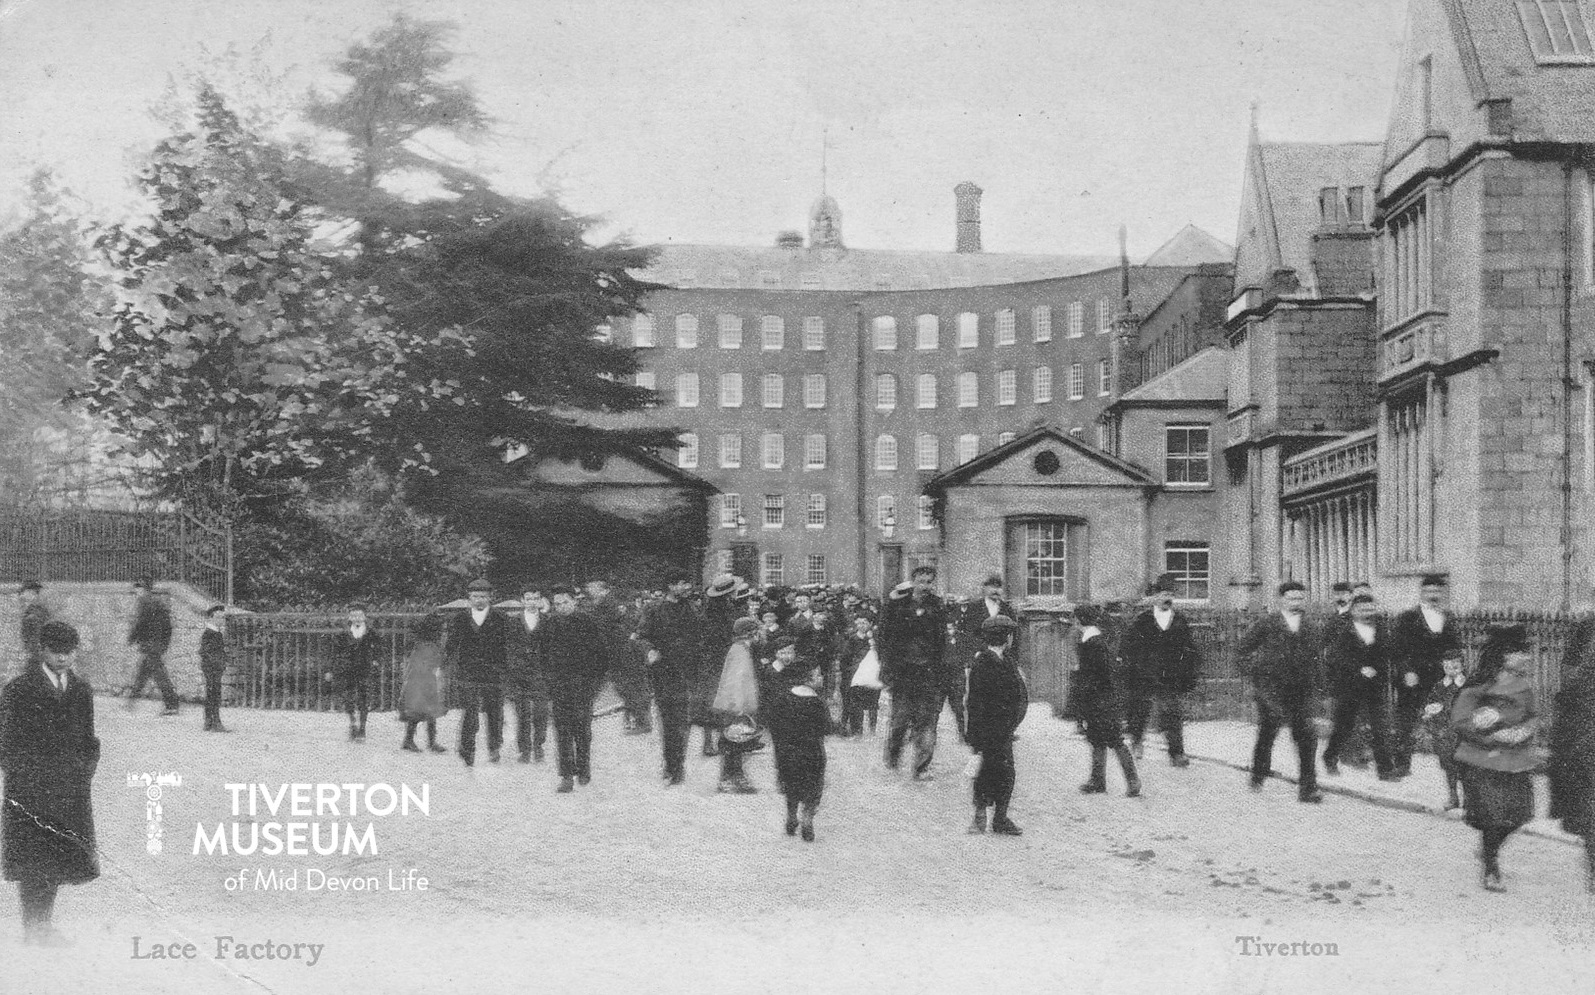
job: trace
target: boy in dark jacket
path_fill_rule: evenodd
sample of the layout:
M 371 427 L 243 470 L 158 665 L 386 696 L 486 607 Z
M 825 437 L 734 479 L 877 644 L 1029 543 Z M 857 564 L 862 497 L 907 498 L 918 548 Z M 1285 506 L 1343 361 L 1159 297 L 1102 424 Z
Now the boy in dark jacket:
M 777 654 L 777 661 L 791 663 L 793 668 L 778 671 L 773 683 L 774 693 L 761 700 L 761 709 L 768 724 L 774 749 L 774 759 L 779 787 L 785 797 L 787 814 L 784 831 L 790 836 L 801 830 L 802 840 L 812 843 L 815 838 L 813 820 L 823 793 L 826 759 L 824 739 L 830 723 L 829 712 L 819 692 L 823 685 L 823 668 L 818 666 L 806 669 L 797 664 L 795 646 L 789 643 Z M 801 681 L 787 683 L 801 671 Z
M 1462 804 L 1459 792 L 1459 771 L 1455 755 L 1459 739 L 1450 722 L 1456 699 L 1465 682 L 1462 658 L 1453 656 L 1442 660 L 1442 679 L 1432 687 L 1421 717 L 1422 722 L 1430 735 L 1432 748 L 1446 778 L 1448 793 L 1446 810 L 1460 808 Z
M 220 605 L 214 605 L 205 612 L 206 623 L 200 641 L 200 655 L 201 669 L 205 685 L 204 731 L 225 733 L 230 731 L 221 723 L 220 714 L 223 676 L 225 672 L 227 660 L 224 631 L 225 627 L 225 609 Z
M 1091 748 L 1091 772 L 1089 780 L 1079 787 L 1084 794 L 1105 793 L 1106 755 L 1110 749 L 1115 753 L 1126 781 L 1127 797 L 1138 797 L 1142 790 L 1134 757 L 1124 741 L 1110 658 L 1101 628 L 1102 610 L 1094 605 L 1080 605 L 1074 613 L 1082 629 L 1077 668 L 1071 684 L 1071 693 L 1077 715 L 1084 725 L 1086 738 Z
M 993 616 L 982 623 L 980 630 L 985 647 L 974 658 L 969 677 L 966 705 L 968 744 L 981 761 L 973 786 L 974 816 L 968 832 L 985 833 L 987 806 L 995 807 L 990 829 L 996 834 L 1018 836 L 1023 832 L 1007 815 L 1016 776 L 1013 749 L 1014 733 L 1028 710 L 1028 687 L 1009 651 L 1018 624 L 1006 616 Z

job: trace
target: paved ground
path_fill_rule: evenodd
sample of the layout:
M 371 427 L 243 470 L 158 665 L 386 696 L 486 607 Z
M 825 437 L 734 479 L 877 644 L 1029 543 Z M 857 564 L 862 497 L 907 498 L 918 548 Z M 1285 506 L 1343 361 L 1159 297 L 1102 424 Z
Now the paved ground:
M 97 883 L 63 891 L 57 918 L 78 941 L 69 958 L 16 945 L 16 919 L 0 920 L 0 993 L 41 993 L 527 991 L 856 992 L 1120 992 L 1452 991 L 1589 992 L 1595 984 L 1595 907 L 1583 896 L 1578 850 L 1557 839 L 1518 836 L 1503 853 L 1510 893 L 1484 894 L 1474 880 L 1474 835 L 1457 821 L 1334 795 L 1322 807 L 1301 806 L 1283 781 L 1254 796 L 1224 760 L 1245 731 L 1217 724 L 1192 730 L 1192 751 L 1214 757 L 1179 772 L 1149 754 L 1146 798 L 1126 800 L 1114 771 L 1111 796 L 1079 796 L 1087 749 L 1039 708 L 1022 729 L 1015 817 L 1027 829 L 1024 838 L 969 837 L 964 753 L 944 737 L 937 782 L 913 785 L 881 768 L 878 739 L 830 743 L 831 769 L 814 845 L 783 837 L 768 757 L 755 757 L 749 771 L 765 792 L 748 798 L 714 795 L 714 761 L 694 759 L 686 790 L 659 785 L 656 739 L 620 736 L 616 717 L 597 723 L 594 785 L 559 797 L 550 766 L 499 765 L 467 772 L 454 756 L 399 753 L 397 723 L 377 715 L 367 744 L 345 742 L 340 716 L 233 711 L 233 736 L 201 735 L 197 708 L 174 720 L 99 699 L 99 730 L 106 746 L 95 797 L 106 871 Z M 377 856 L 241 858 L 192 854 L 194 825 L 229 820 L 225 782 L 428 783 L 432 815 L 375 819 Z M 126 773 L 180 771 L 185 784 L 165 794 L 166 852 L 146 855 L 144 800 Z M 217 935 L 242 943 L 323 943 L 319 961 L 216 959 Z M 299 891 L 228 892 L 223 881 L 243 868 L 299 872 Z M 336 876 L 378 875 L 385 887 L 374 892 L 305 891 L 311 868 Z M 1240 937 L 1321 945 L 1321 956 L 1247 956 Z M 192 940 L 194 960 L 133 960 L 133 937 L 142 946 Z M 388 869 L 418 868 L 431 890 L 386 891 Z

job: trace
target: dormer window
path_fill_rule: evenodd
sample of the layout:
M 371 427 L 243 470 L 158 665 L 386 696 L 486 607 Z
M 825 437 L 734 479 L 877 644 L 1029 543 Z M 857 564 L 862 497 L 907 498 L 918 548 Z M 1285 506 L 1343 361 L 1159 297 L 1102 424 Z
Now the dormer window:
M 1535 59 L 1539 64 L 1584 64 L 1595 63 L 1595 51 L 1578 0 L 1518 0 L 1515 5 Z

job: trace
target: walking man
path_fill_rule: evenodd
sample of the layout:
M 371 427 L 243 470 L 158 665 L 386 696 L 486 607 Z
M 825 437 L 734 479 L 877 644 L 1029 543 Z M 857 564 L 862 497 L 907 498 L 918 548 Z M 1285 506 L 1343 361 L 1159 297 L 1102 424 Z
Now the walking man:
M 1011 617 L 998 615 L 980 623 L 984 647 L 974 658 L 968 683 L 968 743 L 979 759 L 979 769 L 972 786 L 974 813 L 969 833 L 986 832 L 988 805 L 994 809 L 990 830 L 999 835 L 1022 836 L 1021 828 L 1008 817 L 1016 776 L 1013 748 L 1015 731 L 1026 715 L 1029 702 L 1028 688 L 1012 652 L 1012 640 L 1019 626 Z
M 1337 777 L 1342 752 L 1353 734 L 1359 714 L 1366 714 L 1371 733 L 1377 774 L 1380 780 L 1395 781 L 1389 743 L 1388 676 L 1389 639 L 1379 622 L 1375 601 L 1371 595 L 1359 594 L 1351 599 L 1349 622 L 1332 625 L 1327 638 L 1326 655 L 1329 689 L 1333 696 L 1333 729 L 1323 756 L 1325 772 Z
M 685 571 L 675 571 L 668 578 L 665 598 L 647 608 L 637 636 L 647 644 L 647 665 L 661 724 L 664 777 L 669 786 L 681 785 L 685 780 L 684 761 L 687 739 L 693 717 L 693 696 L 701 661 L 706 624 L 703 614 L 689 600 L 693 584 Z
M 1320 637 L 1313 623 L 1305 617 L 1306 589 L 1300 582 L 1288 581 L 1279 586 L 1280 608 L 1255 622 L 1241 640 L 1238 650 L 1241 659 L 1248 662 L 1258 711 L 1258 732 L 1252 760 L 1250 783 L 1253 791 L 1260 791 L 1271 770 L 1273 745 L 1279 729 L 1288 725 L 1298 754 L 1298 799 L 1305 803 L 1321 803 L 1323 799 L 1316 782 L 1316 734 L 1313 723 L 1313 713 L 1320 686 Z
M 164 657 L 170 646 L 173 630 L 170 608 L 162 592 L 158 592 L 149 578 L 142 578 L 134 584 L 134 592 L 137 598 L 133 622 L 128 639 L 129 644 L 138 647 L 139 663 L 134 681 L 128 691 L 128 703 L 131 708 L 147 680 L 152 680 L 161 693 L 165 705 L 163 715 L 172 716 L 179 713 L 179 699 L 167 672 Z
M 71 671 L 79 642 L 77 630 L 65 622 L 52 619 L 40 629 L 40 659 L 0 690 L 0 769 L 4 774 L 3 808 L 0 812 L 0 865 L 5 879 L 19 883 L 25 943 L 50 947 L 68 946 L 71 942 L 52 927 L 54 903 L 60 884 L 83 884 L 100 876 L 92 809 L 91 785 L 100 757 L 100 743 L 94 732 L 93 689 Z
M 1179 769 L 1190 765 L 1184 749 L 1183 734 L 1184 696 L 1195 689 L 1200 658 L 1187 618 L 1174 608 L 1174 576 L 1163 573 L 1147 587 L 1152 606 L 1138 615 L 1130 624 L 1121 641 L 1120 653 L 1129 676 L 1127 722 L 1134 757 L 1142 757 L 1144 734 L 1154 708 L 1166 740 L 1170 763 Z
M 1420 579 L 1420 604 L 1403 612 L 1397 617 L 1393 628 L 1391 652 L 1393 661 L 1392 680 L 1394 687 L 1394 772 L 1399 778 L 1410 775 L 1416 729 L 1431 691 L 1445 674 L 1444 659 L 1461 657 L 1461 648 L 1450 613 L 1445 610 L 1449 582 L 1443 574 L 1429 574 Z
M 936 727 L 945 693 L 944 659 L 946 643 L 946 612 L 942 599 L 934 593 L 936 568 L 922 564 L 913 570 L 910 583 L 894 589 L 883 610 L 880 650 L 883 683 L 890 689 L 892 700 L 891 725 L 885 748 L 886 767 L 897 770 L 906 738 L 912 737 L 915 747 L 914 780 L 928 779 L 937 737 Z
M 468 590 L 469 610 L 453 619 L 446 651 L 453 660 L 464 711 L 460 730 L 459 753 L 467 768 L 474 765 L 477 733 L 482 715 L 486 717 L 486 738 L 490 762 L 499 763 L 503 728 L 503 684 L 506 661 L 507 620 L 491 608 L 492 585 L 483 578 L 470 583 Z
M 528 588 L 521 595 L 522 613 L 509 622 L 506 633 L 506 690 L 510 697 L 516 720 L 516 742 L 520 763 L 542 762 L 550 718 L 550 702 L 544 666 L 544 627 L 549 605 L 540 591 Z
M 610 668 L 610 647 L 598 623 L 589 614 L 578 611 L 575 590 L 558 586 L 552 593 L 553 614 L 544 621 L 543 664 L 552 711 L 560 778 L 559 793 L 570 793 L 574 782 L 586 786 L 591 780 L 590 764 L 592 708 L 602 683 Z
M 652 706 L 646 675 L 639 656 L 631 646 L 634 624 L 614 598 L 606 581 L 594 578 L 585 583 L 586 609 L 598 624 L 606 641 L 612 683 L 624 709 L 626 732 L 634 735 L 649 734 L 652 728 L 651 714 Z

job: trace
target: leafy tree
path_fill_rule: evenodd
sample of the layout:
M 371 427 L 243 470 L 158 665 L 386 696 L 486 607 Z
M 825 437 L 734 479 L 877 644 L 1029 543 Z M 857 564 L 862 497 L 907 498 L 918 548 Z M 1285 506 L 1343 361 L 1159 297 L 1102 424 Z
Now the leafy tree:
M 630 274 L 648 264 L 649 252 L 623 244 L 589 245 L 594 220 L 569 212 L 552 198 L 529 200 L 503 196 L 479 176 L 426 154 L 416 139 L 435 129 L 470 137 L 487 125 L 469 86 L 443 78 L 451 62 L 447 25 L 400 17 L 351 50 L 338 68 L 351 82 L 340 96 L 311 95 L 306 115 L 344 139 L 354 166 L 312 168 L 303 176 L 327 210 L 355 221 L 357 249 L 344 264 L 354 280 L 379 287 L 393 324 L 419 337 L 454 328 L 469 339 L 469 350 L 419 350 L 409 357 L 418 377 L 459 383 L 446 406 L 414 395 L 395 414 L 391 452 L 404 452 L 404 440 L 430 455 L 433 479 L 418 481 L 412 495 L 440 508 L 482 495 L 466 483 L 473 473 L 495 471 L 505 450 L 518 448 L 539 455 L 583 455 L 631 445 L 673 445 L 674 432 L 598 421 L 654 402 L 654 393 L 622 382 L 638 368 L 632 352 L 594 335 L 610 317 L 634 314 L 649 286 Z M 385 189 L 384 181 L 419 169 L 434 177 L 442 193 L 416 203 Z
M 404 356 L 417 344 L 383 321 L 380 298 L 347 282 L 313 238 L 317 217 L 290 181 L 282 154 L 244 129 L 213 88 L 199 89 L 195 128 L 161 142 L 136 181 L 152 203 L 152 216 L 142 224 L 112 226 L 96 243 L 116 275 L 118 299 L 90 367 L 91 381 L 79 392 L 93 411 L 104 416 L 162 469 L 161 489 L 230 510 L 237 502 L 281 491 L 285 483 L 361 450 L 378 424 L 411 392 L 437 400 L 449 393 L 446 383 L 414 384 L 404 369 Z M 445 346 L 446 332 L 431 340 Z
M 87 485 L 91 468 L 83 465 L 87 452 L 105 443 L 63 399 L 84 380 L 83 358 L 90 353 L 101 325 L 96 313 L 105 303 L 96 281 L 89 275 L 84 227 L 69 199 L 46 170 L 33 175 L 24 216 L 0 237 L 0 388 L 0 496 L 10 503 L 41 504 L 57 502 L 68 478 Z

